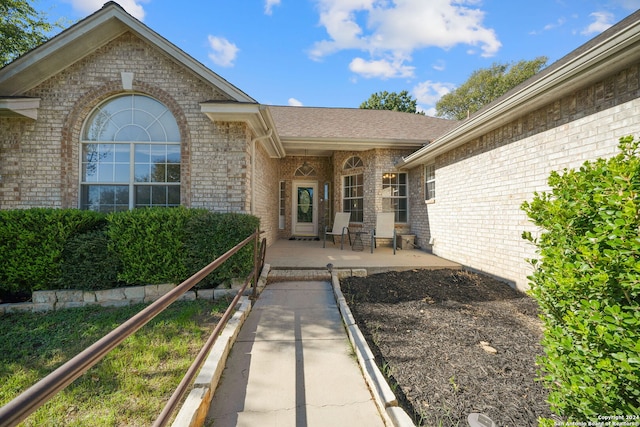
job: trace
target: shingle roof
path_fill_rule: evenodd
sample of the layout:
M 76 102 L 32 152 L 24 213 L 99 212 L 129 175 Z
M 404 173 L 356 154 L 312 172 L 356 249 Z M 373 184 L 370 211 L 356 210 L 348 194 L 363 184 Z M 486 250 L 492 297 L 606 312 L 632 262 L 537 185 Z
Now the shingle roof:
M 433 140 L 456 126 L 460 122 L 421 115 L 385 110 L 377 110 L 345 108 L 295 107 L 285 106 L 268 106 L 275 123 L 277 132 L 281 139 L 336 139 L 366 141 L 366 140 L 410 141 L 425 143 Z

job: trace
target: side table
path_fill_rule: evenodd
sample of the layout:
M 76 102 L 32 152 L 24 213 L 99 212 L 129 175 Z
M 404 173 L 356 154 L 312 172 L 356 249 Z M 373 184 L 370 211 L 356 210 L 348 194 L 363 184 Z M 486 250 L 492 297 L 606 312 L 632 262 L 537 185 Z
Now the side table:
M 355 237 L 352 246 L 352 250 L 355 251 L 363 251 L 364 247 L 362 236 L 366 235 L 369 233 L 362 231 L 359 231 L 355 232 Z

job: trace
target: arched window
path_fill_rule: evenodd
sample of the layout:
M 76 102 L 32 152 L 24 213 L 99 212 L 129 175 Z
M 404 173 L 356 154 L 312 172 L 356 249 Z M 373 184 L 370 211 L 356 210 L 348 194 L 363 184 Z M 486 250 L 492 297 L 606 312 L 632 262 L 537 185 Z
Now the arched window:
M 361 158 L 357 156 L 353 156 L 348 159 L 347 160 L 344 165 L 343 169 L 346 170 L 352 169 L 364 166 L 363 162 Z
M 180 202 L 181 157 L 180 134 L 176 120 L 166 106 L 154 99 L 144 95 L 130 94 L 110 99 L 95 109 L 86 122 L 82 134 L 81 185 L 80 208 L 105 212 L 121 211 L 137 207 L 164 206 L 178 206 Z
M 363 199 L 364 195 L 363 186 L 363 172 L 355 173 L 354 169 L 363 167 L 364 165 L 360 157 L 354 156 L 348 159 L 344 164 L 343 169 L 348 175 L 343 175 L 343 212 L 351 212 L 351 222 L 363 222 Z

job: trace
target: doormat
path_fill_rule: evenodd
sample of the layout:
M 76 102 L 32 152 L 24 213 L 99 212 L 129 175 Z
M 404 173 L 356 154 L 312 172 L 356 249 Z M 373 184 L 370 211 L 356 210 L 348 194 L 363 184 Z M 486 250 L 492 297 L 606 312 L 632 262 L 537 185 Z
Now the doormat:
M 289 238 L 289 240 L 302 241 L 318 241 L 320 240 L 319 237 L 307 236 L 293 236 Z

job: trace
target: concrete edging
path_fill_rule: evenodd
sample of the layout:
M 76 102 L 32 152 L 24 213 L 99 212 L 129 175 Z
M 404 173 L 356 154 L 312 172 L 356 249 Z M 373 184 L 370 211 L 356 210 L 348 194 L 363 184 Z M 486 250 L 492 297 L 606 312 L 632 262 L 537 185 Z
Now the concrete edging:
M 344 296 L 341 290 L 339 277 L 343 276 L 341 271 L 332 272 L 332 287 L 349 339 L 356 354 L 357 359 L 366 382 L 371 391 L 377 406 L 386 423 L 398 427 L 416 427 L 412 419 L 403 409 L 398 406 L 398 402 L 396 397 L 381 371 L 376 365 L 374 356 L 360 330 L 357 325 Z M 352 274 L 360 276 L 362 274 Z M 354 269 L 351 273 L 355 273 Z
M 212 399 L 226 365 L 227 358 L 244 322 L 252 309 L 252 301 L 246 296 L 242 296 L 239 302 L 239 307 L 227 324 L 214 344 L 205 362 L 199 372 L 191 389 L 172 424 L 172 427 L 198 427 L 204 424 Z M 265 264 L 257 283 L 257 293 L 261 292 L 266 284 L 270 266 Z

